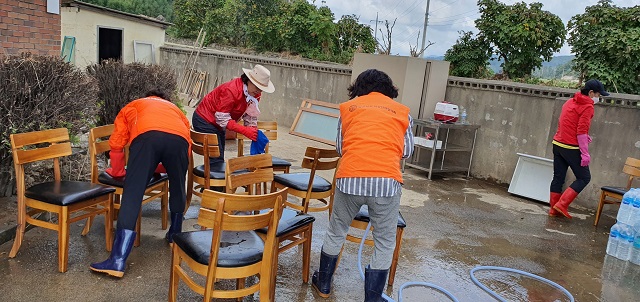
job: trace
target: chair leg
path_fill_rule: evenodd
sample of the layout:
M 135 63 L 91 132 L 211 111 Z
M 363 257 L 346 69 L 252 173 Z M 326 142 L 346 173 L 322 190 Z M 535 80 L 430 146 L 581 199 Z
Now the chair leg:
M 601 191 L 600 199 L 599 202 L 596 215 L 595 217 L 594 226 L 596 226 L 596 228 L 599 221 L 604 204 L 604 199 L 605 201 L 606 196 L 604 191 Z
M 69 215 L 68 208 L 63 206 L 58 214 L 59 218 L 58 225 L 58 256 L 59 272 L 67 272 L 68 256 L 69 232 L 69 221 L 68 223 Z
M 178 248 L 177 245 L 173 245 L 172 250 L 172 255 L 169 285 L 169 302 L 177 302 L 177 293 L 179 281 L 179 277 L 177 275 L 177 271 L 176 267 L 179 266 L 181 261 L 177 251 Z
M 88 217 L 86 221 L 85 225 L 81 234 L 82 236 L 86 236 L 90 230 L 92 224 L 93 218 L 94 217 Z
M 309 279 L 310 271 L 310 254 L 311 250 L 312 232 L 312 224 L 310 224 L 308 230 L 304 232 L 303 236 L 305 237 L 305 241 L 303 244 L 303 252 L 302 273 L 302 277 L 303 283 L 308 283 Z
M 168 227 L 168 182 L 167 182 L 163 185 L 162 189 L 164 193 L 161 197 L 161 212 L 162 226 L 162 230 L 166 230 Z
M 236 290 L 244 289 L 245 287 L 246 282 L 246 278 L 239 278 L 241 279 L 236 279 Z M 243 297 L 239 297 L 235 299 L 237 302 L 241 302 L 244 300 Z
M 186 201 L 184 213 L 186 215 L 187 212 L 190 206 L 192 199 L 194 187 L 193 188 L 193 183 L 189 180 L 187 181 L 188 185 L 187 186 Z
M 388 283 L 389 286 L 393 286 L 394 281 L 396 272 L 398 259 L 401 246 L 401 242 L 403 233 L 403 228 L 397 228 L 396 240 L 396 244 L 390 269 Z
M 105 220 L 105 235 L 106 247 L 107 251 L 111 252 L 113 244 L 112 231 L 113 233 L 113 218 L 112 214 L 113 210 L 113 195 L 111 195 L 105 206 L 107 210 L 104 214 Z
M 136 237 L 134 241 L 134 245 L 135 247 L 139 247 L 140 246 L 141 228 L 141 222 L 142 218 L 141 213 L 142 215 L 142 210 L 140 210 L 139 215 L 137 219 L 135 229 L 136 227 Z
M 16 233 L 13 245 L 11 250 L 9 254 L 9 258 L 14 258 L 16 255 L 21 245 L 23 240 L 26 227 L 26 210 L 25 206 L 20 206 L 19 204 L 18 211 Z

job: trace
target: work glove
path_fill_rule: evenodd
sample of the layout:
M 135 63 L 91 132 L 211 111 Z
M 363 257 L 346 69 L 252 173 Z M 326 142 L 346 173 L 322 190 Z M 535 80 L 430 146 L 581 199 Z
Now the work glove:
M 165 167 L 161 164 L 163 163 L 159 163 L 157 167 L 154 172 L 155 173 L 167 173 Z
M 588 166 L 590 163 L 590 155 L 588 149 L 588 145 L 590 141 L 590 137 L 586 134 L 582 134 L 577 136 L 578 143 L 580 152 L 581 152 L 581 166 Z
M 122 177 L 126 175 L 125 164 L 125 155 L 123 149 L 119 150 L 110 150 L 110 163 L 111 167 L 105 170 L 106 173 L 113 177 Z
M 227 129 L 234 131 L 243 135 L 252 140 L 252 141 L 256 141 L 257 139 L 258 133 L 257 135 L 258 130 L 257 127 L 251 127 L 239 125 L 235 120 L 230 120 L 227 124 Z
M 252 142 L 250 148 L 250 155 L 264 154 L 266 145 L 269 143 L 269 140 L 264 133 L 260 130 L 258 130 L 257 133 L 257 140 L 253 141 Z

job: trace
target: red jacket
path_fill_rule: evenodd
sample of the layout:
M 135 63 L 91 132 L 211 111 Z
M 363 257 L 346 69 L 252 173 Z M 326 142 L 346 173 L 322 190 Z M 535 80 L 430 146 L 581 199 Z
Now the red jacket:
M 239 120 L 245 112 L 247 108 L 247 102 L 243 90 L 243 83 L 241 78 L 236 78 L 228 82 L 224 83 L 213 90 L 204 97 L 196 109 L 195 112 L 208 122 L 220 128 L 225 128 L 227 124 L 221 125 L 217 124 L 215 114 L 218 113 L 229 113 L 233 120 Z M 255 97 L 260 101 L 260 95 Z
M 112 150 L 122 150 L 126 145 L 130 143 L 139 135 L 146 132 L 155 130 L 180 136 L 184 138 L 187 142 L 190 142 L 190 124 L 184 113 L 174 104 L 158 97 L 147 97 L 140 99 L 134 100 L 121 109 L 116 118 L 114 124 L 114 131 L 110 137 L 109 144 Z
M 557 131 L 553 138 L 554 141 L 567 145 L 574 146 L 578 146 L 577 136 L 583 134 L 588 134 L 591 121 L 594 115 L 594 101 L 589 97 L 578 92 L 563 105 L 559 120 Z

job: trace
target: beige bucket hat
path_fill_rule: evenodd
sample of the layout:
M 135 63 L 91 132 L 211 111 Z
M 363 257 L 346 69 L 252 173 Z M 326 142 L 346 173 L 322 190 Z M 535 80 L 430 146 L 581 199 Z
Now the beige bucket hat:
M 259 65 L 255 65 L 253 69 L 242 68 L 244 73 L 245 73 L 251 82 L 264 92 L 271 93 L 275 91 L 275 88 L 273 84 L 270 80 L 270 71 L 263 66 L 258 64 Z

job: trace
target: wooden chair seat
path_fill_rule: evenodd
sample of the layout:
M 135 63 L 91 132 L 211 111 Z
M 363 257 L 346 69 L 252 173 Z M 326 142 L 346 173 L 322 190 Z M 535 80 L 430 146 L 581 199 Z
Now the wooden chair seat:
M 288 234 L 293 232 L 298 233 L 302 227 L 312 224 L 315 220 L 314 216 L 308 214 L 304 214 L 290 209 L 284 208 L 281 219 L 278 221 L 278 225 L 276 233 L 276 237 L 282 237 Z M 265 234 L 267 233 L 267 228 L 256 230 L 258 233 Z
M 625 193 L 630 190 L 634 179 L 640 177 L 640 159 L 628 157 L 625 162 L 622 171 L 627 177 L 626 187 L 609 186 L 605 186 L 601 187 L 601 192 L 596 214 L 595 217 L 594 226 L 597 226 L 602 212 L 604 204 L 620 204 Z
M 61 206 L 66 206 L 85 201 L 85 200 L 97 198 L 115 192 L 115 189 L 108 186 L 86 182 L 76 181 L 54 181 L 36 184 L 26 189 L 24 195 L 28 198 L 37 200 L 49 204 Z
M 307 191 L 308 186 L 310 177 L 310 173 L 300 172 L 302 173 L 294 173 L 278 174 L 274 175 L 274 181 L 280 184 L 295 190 L 302 191 Z M 332 183 L 317 175 L 315 175 L 313 179 L 311 192 L 326 192 L 332 190 Z
M 604 186 L 600 188 L 602 189 L 600 190 L 607 192 L 617 194 L 621 196 L 628 192 L 628 189 L 621 187 Z M 618 202 L 619 204 L 619 201 Z
M 101 172 L 98 177 L 98 181 L 99 183 L 115 187 L 123 188 L 126 176 L 122 177 L 113 177 L 105 172 Z M 153 186 L 160 183 L 164 181 L 168 181 L 168 177 L 166 173 L 154 173 L 147 186 L 148 187 Z
M 211 179 L 225 180 L 225 163 L 217 163 L 216 165 L 215 163 L 209 173 Z M 197 176 L 203 178 L 205 177 L 205 170 L 204 165 L 200 165 L 195 167 L 194 168 L 192 172 L 195 176 Z
M 262 260 L 264 248 L 264 241 L 253 231 L 238 232 L 228 231 L 223 231 L 221 235 L 217 266 L 220 267 L 239 267 L 246 266 L 260 262 Z M 213 230 L 206 230 L 202 231 L 198 231 L 178 233 L 173 236 L 174 243 L 187 255 L 192 259 L 203 265 L 209 265 L 209 261 L 211 256 L 211 243 L 213 236 Z
M 280 171 L 280 170 L 288 172 L 292 164 L 288 161 L 280 158 L 278 157 L 273 156 L 272 159 L 272 167 L 276 170 Z
M 389 273 L 388 283 L 389 287 L 393 285 L 397 268 L 397 264 L 399 257 L 399 252 L 401 247 L 401 243 L 403 231 L 406 226 L 406 222 L 403 217 L 399 211 L 398 216 L 396 239 L 396 244 Z M 368 210 L 368 208 L 365 204 L 356 215 L 351 223 L 351 227 L 363 230 L 365 230 L 370 221 Z M 360 243 L 363 238 L 350 234 L 348 234 L 346 239 L 351 242 Z M 370 239 L 366 239 L 365 244 L 369 246 L 374 246 L 374 242 Z M 371 226 L 371 231 L 373 228 Z

